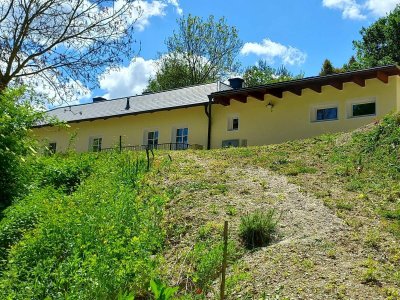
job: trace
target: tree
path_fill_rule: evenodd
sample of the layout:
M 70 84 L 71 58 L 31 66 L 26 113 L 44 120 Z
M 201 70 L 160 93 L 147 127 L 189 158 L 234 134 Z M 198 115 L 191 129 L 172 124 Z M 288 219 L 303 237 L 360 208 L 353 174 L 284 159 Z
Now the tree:
M 148 89 L 155 92 L 165 88 L 176 88 L 189 85 L 205 83 L 218 80 L 229 74 L 235 72 L 239 68 L 236 58 L 242 46 L 242 43 L 238 36 L 237 28 L 227 25 L 224 17 L 216 21 L 212 15 L 206 20 L 196 16 L 189 15 L 178 20 L 178 29 L 166 40 L 167 54 L 163 55 L 160 60 L 161 67 L 154 78 L 150 80 Z M 179 72 L 171 71 L 171 66 L 179 66 Z
M 345 72 L 359 70 L 364 68 L 363 65 L 359 62 L 358 62 L 354 56 L 351 56 L 351 57 L 347 63 L 343 65 L 342 70 Z
M 37 122 L 44 118 L 43 113 L 37 111 L 32 103 L 31 99 L 21 98 L 25 93 L 25 89 L 20 88 L 18 89 L 5 89 L 0 95 L 0 187 L 0 209 L 10 203 L 12 199 L 23 192 L 24 179 L 26 175 L 23 164 L 26 155 L 35 151 L 32 146 L 34 142 L 32 137 L 29 134 L 29 129 Z
M 154 78 L 151 78 L 145 91 L 146 92 L 157 92 L 174 88 L 187 86 L 191 85 L 189 68 L 184 61 L 175 57 L 170 57 L 166 56 L 159 59 L 157 65 L 157 72 Z M 204 82 L 209 82 L 213 80 L 208 78 L 207 78 Z
M 247 68 L 243 74 L 243 78 L 246 86 L 253 86 L 266 84 L 297 79 L 303 78 L 305 76 L 302 74 L 294 75 L 283 66 L 277 69 L 270 67 L 267 62 L 263 60 L 261 60 L 255 65 Z
M 99 73 L 104 71 L 106 67 L 118 66 L 128 56 L 132 56 L 133 46 L 132 34 L 135 22 L 140 16 L 141 12 L 135 1 L 131 0 L 120 1 L 100 0 L 48 0 L 44 1 L 32 0 L 5 0 L 0 2 L 0 94 L 11 84 L 16 83 L 34 84 L 38 85 L 46 84 L 53 89 L 67 91 L 72 82 L 92 87 L 96 85 Z
M 330 75 L 336 73 L 334 68 L 330 60 L 329 59 L 325 59 L 325 61 L 323 63 L 321 70 L 319 74 L 321 76 Z
M 361 40 L 353 41 L 353 45 L 357 52 L 357 58 L 363 67 L 372 67 L 396 63 L 400 65 L 400 53 L 399 49 L 400 41 L 400 5 L 396 5 L 398 6 L 390 13 L 386 16 L 379 19 L 367 28 L 363 27 L 360 32 L 361 36 Z

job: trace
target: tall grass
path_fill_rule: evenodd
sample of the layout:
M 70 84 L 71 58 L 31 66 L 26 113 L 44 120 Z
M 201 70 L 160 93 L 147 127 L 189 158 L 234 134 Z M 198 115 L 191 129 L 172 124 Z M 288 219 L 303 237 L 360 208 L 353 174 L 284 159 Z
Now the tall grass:
M 241 237 L 245 246 L 250 249 L 258 247 L 262 247 L 268 245 L 271 241 L 276 230 L 276 227 L 278 223 L 278 219 L 276 216 L 276 212 L 273 208 L 265 212 L 258 210 L 253 213 L 246 215 L 242 217 L 239 229 Z
M 49 170 L 47 163 L 37 173 L 43 172 L 48 179 L 28 196 L 9 208 L 0 224 L 0 250 L 4 264 L 0 265 L 0 299 L 65 299 L 115 299 L 122 293 L 133 293 L 137 297 L 147 295 L 150 279 L 156 277 L 156 268 L 159 262 L 158 254 L 163 245 L 164 233 L 161 225 L 165 200 L 165 196 L 146 182 L 146 163 L 143 157 L 136 157 L 131 153 L 104 153 L 100 154 L 85 154 L 90 162 L 86 178 L 72 181 L 68 180 L 64 187 L 58 188 L 59 178 Z M 84 174 L 74 168 L 63 170 L 68 174 Z M 60 165 L 63 165 L 63 158 L 59 157 Z

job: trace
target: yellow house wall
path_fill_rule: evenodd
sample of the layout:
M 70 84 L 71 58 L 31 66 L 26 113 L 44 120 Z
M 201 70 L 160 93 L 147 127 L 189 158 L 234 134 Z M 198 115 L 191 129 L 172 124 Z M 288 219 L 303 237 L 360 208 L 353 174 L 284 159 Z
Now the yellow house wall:
M 119 136 L 122 136 L 122 141 L 124 146 L 144 145 L 144 132 L 158 130 L 159 134 L 159 143 L 168 143 L 172 142 L 173 130 L 177 128 L 183 128 L 187 127 L 189 131 L 188 143 L 202 145 L 205 149 L 207 146 L 207 136 L 208 120 L 205 114 L 204 106 L 197 106 L 188 108 L 126 116 L 117 118 L 102 119 L 98 120 L 75 123 L 70 123 L 70 128 L 45 127 L 33 129 L 33 134 L 44 144 L 51 142 L 57 142 L 57 152 L 63 152 L 67 150 L 69 144 L 71 149 L 81 152 L 86 152 L 89 148 L 89 141 L 90 137 L 102 137 L 102 148 L 107 148 L 115 146 L 119 143 Z M 74 139 L 70 138 L 75 135 Z
M 212 148 L 220 148 L 223 140 L 240 139 L 247 139 L 247 145 L 260 145 L 276 143 L 315 136 L 325 133 L 348 131 L 372 122 L 376 119 L 392 111 L 400 110 L 400 100 L 397 93 L 400 88 L 400 81 L 397 76 L 389 77 L 389 83 L 385 84 L 377 79 L 366 80 L 366 87 L 361 87 L 353 83 L 345 83 L 342 91 L 330 86 L 322 86 L 322 93 L 317 93 L 309 89 L 304 89 L 301 97 L 288 92 L 284 92 L 282 100 L 267 94 L 264 101 L 249 98 L 247 103 L 242 103 L 231 99 L 231 106 L 214 105 L 212 115 Z M 376 116 L 370 116 L 350 118 L 348 114 L 351 101 L 371 97 L 376 97 Z M 338 106 L 338 120 L 317 122 L 311 121 L 311 113 L 314 107 L 329 105 Z M 228 119 L 232 116 L 239 116 L 239 131 L 228 131 Z M 272 111 L 265 106 L 270 102 L 274 104 Z

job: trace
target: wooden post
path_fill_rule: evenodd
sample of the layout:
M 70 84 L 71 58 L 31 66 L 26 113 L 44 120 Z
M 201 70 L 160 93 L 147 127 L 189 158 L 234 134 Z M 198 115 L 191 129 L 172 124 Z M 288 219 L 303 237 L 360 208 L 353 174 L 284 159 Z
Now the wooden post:
M 150 167 L 150 163 L 149 150 L 149 146 L 147 146 L 146 149 L 147 163 L 147 171 L 149 171 Z
M 121 154 L 122 150 L 122 136 L 119 136 L 119 151 Z
M 225 298 L 225 282 L 226 276 L 227 258 L 227 254 L 228 234 L 228 221 L 225 221 L 224 226 L 224 239 L 223 258 L 222 266 L 221 275 L 222 273 L 221 279 L 220 296 L 220 300 L 224 300 Z

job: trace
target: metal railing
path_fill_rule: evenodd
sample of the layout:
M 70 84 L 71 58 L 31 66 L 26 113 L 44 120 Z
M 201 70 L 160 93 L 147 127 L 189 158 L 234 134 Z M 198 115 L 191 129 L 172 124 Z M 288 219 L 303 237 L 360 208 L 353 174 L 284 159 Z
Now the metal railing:
M 124 146 L 118 146 L 110 148 L 102 148 L 101 151 L 105 151 L 105 152 L 109 151 L 118 150 L 123 151 L 121 150 L 136 151 L 140 151 L 153 150 L 151 149 L 158 150 L 174 150 L 172 151 L 181 150 L 193 149 L 196 150 L 202 149 L 204 148 L 200 145 L 196 144 L 178 143 L 160 143 L 162 144 L 150 145 L 146 145 Z

